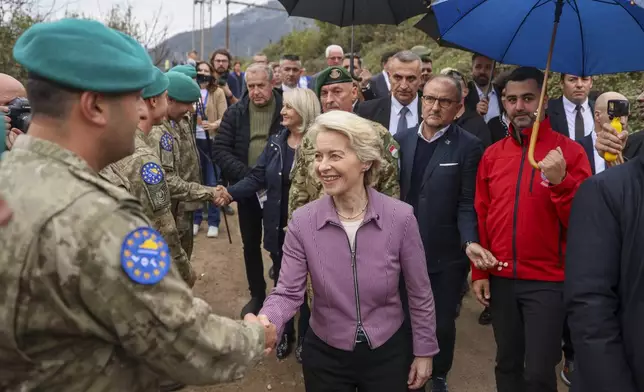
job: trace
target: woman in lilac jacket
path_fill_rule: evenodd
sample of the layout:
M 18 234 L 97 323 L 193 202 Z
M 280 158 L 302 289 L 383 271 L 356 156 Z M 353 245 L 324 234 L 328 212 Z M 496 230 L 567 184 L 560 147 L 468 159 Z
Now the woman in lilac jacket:
M 278 337 L 304 300 L 307 274 L 310 274 L 315 295 L 309 329 L 305 337 L 302 358 L 306 392 L 355 392 L 404 392 L 408 389 L 420 389 L 431 375 L 432 357 L 439 351 L 435 333 L 434 303 L 426 266 L 424 250 L 411 206 L 375 191 L 371 186 L 377 178 L 383 151 L 382 141 L 366 120 L 347 112 L 333 111 L 317 117 L 308 134 L 315 147 L 314 175 L 322 182 L 326 196 L 297 209 L 289 225 L 283 249 L 282 269 L 277 286 L 265 301 L 259 317 L 266 324 L 271 323 L 277 325 Z M 403 325 L 405 318 L 399 292 L 399 278 L 402 273 L 408 293 L 412 332 L 411 343 Z

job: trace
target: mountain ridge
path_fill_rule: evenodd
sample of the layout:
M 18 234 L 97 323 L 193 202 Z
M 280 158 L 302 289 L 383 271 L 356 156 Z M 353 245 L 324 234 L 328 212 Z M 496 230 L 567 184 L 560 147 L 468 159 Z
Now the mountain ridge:
M 249 7 L 235 14 L 230 14 L 230 52 L 235 57 L 249 57 L 262 50 L 273 42 L 277 42 L 284 36 L 294 31 L 301 31 L 315 26 L 314 22 L 310 19 L 295 17 L 289 17 L 286 11 L 281 12 L 266 9 Z M 168 53 L 167 59 L 176 63 L 184 61 L 187 53 L 193 49 L 200 51 L 201 45 L 201 29 L 195 30 L 195 48 L 192 47 L 192 39 L 193 29 L 173 35 L 158 45 L 154 50 L 164 47 L 164 52 Z M 204 29 L 204 54 L 199 53 L 202 58 L 207 59 L 214 50 L 225 47 L 226 25 L 226 17 L 211 27 Z M 278 1 L 269 1 L 266 6 L 277 8 L 283 8 Z

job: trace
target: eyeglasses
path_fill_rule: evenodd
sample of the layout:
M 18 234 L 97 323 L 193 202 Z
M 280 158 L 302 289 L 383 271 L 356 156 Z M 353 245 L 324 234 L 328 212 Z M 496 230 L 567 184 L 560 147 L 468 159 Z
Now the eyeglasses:
M 443 108 L 448 108 L 454 103 L 456 103 L 456 101 L 446 98 L 439 98 L 427 95 L 426 95 L 422 97 L 423 102 L 431 107 L 435 104 L 436 101 L 438 101 L 440 107 Z

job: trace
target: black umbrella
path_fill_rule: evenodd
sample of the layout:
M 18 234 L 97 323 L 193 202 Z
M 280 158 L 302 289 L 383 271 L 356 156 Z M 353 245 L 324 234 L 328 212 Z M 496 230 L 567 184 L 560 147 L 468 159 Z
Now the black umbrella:
M 354 34 L 353 25 L 374 25 L 378 24 L 397 25 L 410 18 L 428 12 L 429 5 L 427 0 L 279 0 L 290 16 L 309 18 L 333 24 L 341 27 L 352 26 L 351 39 L 350 73 L 356 80 L 360 80 L 354 73 L 353 64 Z
M 467 51 L 470 51 L 460 46 L 447 41 L 441 39 L 437 21 L 433 10 L 429 9 L 427 13 L 421 20 L 416 23 L 414 27 L 424 32 L 431 38 L 438 43 L 439 46 L 456 49 Z
M 370 24 L 378 24 L 397 25 L 412 17 L 426 13 L 428 9 L 427 1 L 423 0 L 279 0 L 290 16 L 295 16 L 309 18 L 333 24 L 341 27 Z

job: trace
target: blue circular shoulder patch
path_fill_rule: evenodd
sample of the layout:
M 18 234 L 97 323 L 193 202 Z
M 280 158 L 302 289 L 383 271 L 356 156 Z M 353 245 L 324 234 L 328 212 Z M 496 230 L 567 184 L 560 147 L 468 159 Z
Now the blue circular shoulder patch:
M 142 166 L 141 171 L 141 175 L 143 180 L 146 184 L 153 185 L 159 184 L 164 178 L 163 171 L 159 165 L 153 162 L 148 162 Z
M 163 132 L 165 133 L 162 135 L 160 140 L 161 148 L 166 151 L 172 151 L 173 147 L 173 139 L 171 135 L 167 132 Z
M 121 261 L 122 267 L 131 280 L 141 284 L 152 285 L 160 282 L 169 271 L 171 262 L 169 249 L 167 244 L 159 232 L 149 227 L 141 227 L 130 232 L 124 239 L 121 250 Z

